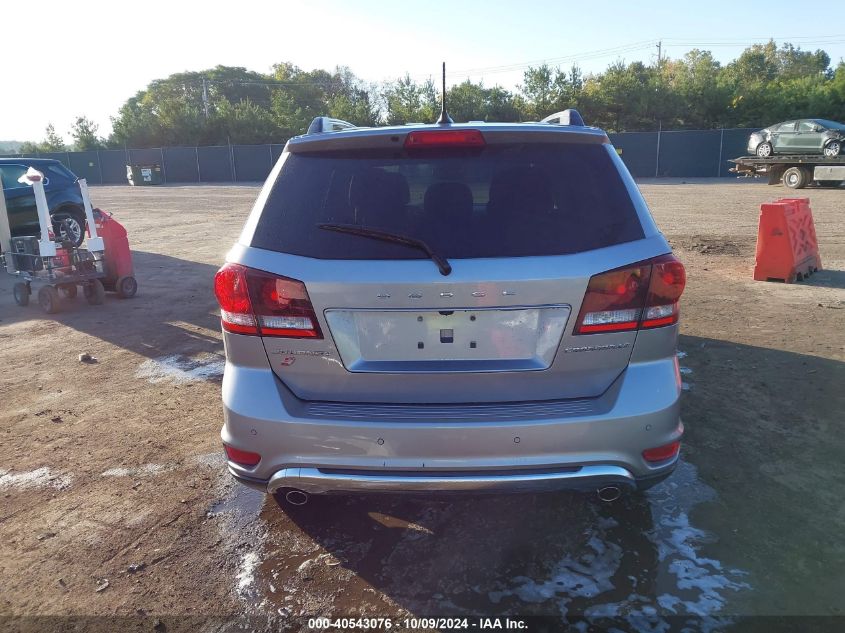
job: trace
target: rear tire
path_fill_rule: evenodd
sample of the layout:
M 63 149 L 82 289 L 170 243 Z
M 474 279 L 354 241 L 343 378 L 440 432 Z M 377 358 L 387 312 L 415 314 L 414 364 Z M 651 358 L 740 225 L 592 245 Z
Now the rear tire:
M 55 287 L 51 286 L 43 286 L 38 293 L 38 300 L 39 304 L 46 314 L 55 314 L 59 309 L 60 299 L 59 294 Z
M 31 292 L 27 284 L 23 282 L 16 282 L 13 287 L 13 294 L 16 304 L 22 307 L 28 306 Z
M 766 141 L 758 145 L 755 152 L 758 157 L 763 158 L 768 158 L 772 156 L 773 152 L 773 147 L 770 142 Z
M 801 189 L 805 187 L 808 181 L 808 176 L 806 171 L 800 167 L 790 167 L 784 172 L 782 180 L 786 187 L 793 189 Z
M 123 299 L 132 298 L 136 294 L 138 286 L 134 277 L 130 276 L 124 276 L 117 279 L 115 283 L 115 289 L 119 297 Z
M 95 279 L 84 286 L 84 292 L 86 299 L 90 305 L 99 305 L 104 302 L 105 294 L 105 290 L 102 283 L 99 279 Z

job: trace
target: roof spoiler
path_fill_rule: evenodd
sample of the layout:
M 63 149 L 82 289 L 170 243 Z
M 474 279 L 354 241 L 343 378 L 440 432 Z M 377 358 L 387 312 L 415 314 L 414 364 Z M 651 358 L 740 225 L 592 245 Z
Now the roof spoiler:
M 314 118 L 308 128 L 306 134 L 312 134 L 339 131 L 358 127 L 358 126 L 343 120 L 323 116 Z
M 585 126 L 584 120 L 580 114 L 576 109 L 566 109 L 543 118 L 540 122 L 543 123 L 555 124 L 571 126 Z

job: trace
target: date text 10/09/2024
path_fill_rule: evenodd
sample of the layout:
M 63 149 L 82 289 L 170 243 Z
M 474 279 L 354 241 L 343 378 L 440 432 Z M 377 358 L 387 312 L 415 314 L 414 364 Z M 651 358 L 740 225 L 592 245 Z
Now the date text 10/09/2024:
M 517 618 L 480 617 L 470 618 L 423 618 L 398 619 L 384 618 L 312 618 L 308 620 L 308 628 L 316 630 L 369 630 L 401 628 L 403 630 L 429 630 L 433 629 L 448 630 L 527 630 L 528 626 L 524 620 Z

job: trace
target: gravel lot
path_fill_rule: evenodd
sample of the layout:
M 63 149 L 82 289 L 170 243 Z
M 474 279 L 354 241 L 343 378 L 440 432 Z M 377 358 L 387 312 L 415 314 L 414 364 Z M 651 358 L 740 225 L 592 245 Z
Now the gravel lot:
M 693 630 L 748 630 L 737 617 L 747 615 L 843 615 L 845 505 L 842 501 L 845 395 L 845 190 L 809 189 L 825 269 L 799 285 L 752 282 L 759 203 L 794 192 L 753 182 L 673 180 L 641 183 L 656 219 L 686 265 L 688 274 L 679 347 L 686 382 L 682 415 L 687 429 L 682 465 L 673 477 L 644 497 L 607 504 L 575 494 L 412 501 L 390 497 L 331 499 L 285 514 L 272 499 L 231 484 L 223 468 L 218 434 L 222 419 L 219 393 L 223 351 L 210 283 L 259 190 L 249 186 L 92 187 L 94 205 L 110 210 L 129 230 L 140 289 L 137 298 L 123 302 L 112 295 L 98 308 L 78 298 L 50 319 L 34 304 L 24 309 L 13 304 L 11 276 L 0 275 L 0 431 L 0 629 L 46 631 L 75 624 L 88 629 L 104 623 L 86 616 L 150 616 L 123 624 L 143 631 L 193 629 L 199 618 L 272 617 L 276 626 L 304 615 L 500 614 L 605 615 L 627 618 L 629 627 L 652 631 L 661 619 L 690 614 Z M 92 353 L 97 363 L 79 364 L 80 352 Z M 71 615 L 81 620 L 31 618 Z

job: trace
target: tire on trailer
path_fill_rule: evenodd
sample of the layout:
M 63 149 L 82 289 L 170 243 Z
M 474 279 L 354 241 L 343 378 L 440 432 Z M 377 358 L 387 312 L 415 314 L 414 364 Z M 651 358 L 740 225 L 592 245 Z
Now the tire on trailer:
M 805 187 L 810 179 L 806 170 L 801 167 L 794 166 L 789 168 L 784 172 L 782 180 L 785 186 L 792 189 L 801 189 Z
M 58 291 L 55 287 L 48 285 L 41 288 L 38 293 L 38 300 L 39 304 L 46 314 L 53 314 L 59 311 L 60 299 Z
M 138 286 L 137 282 L 133 276 L 125 276 L 118 278 L 114 285 L 115 286 L 115 290 L 120 298 L 125 299 L 132 298 L 136 294 Z
M 16 282 L 13 287 L 13 294 L 16 304 L 22 307 L 28 306 L 31 292 L 27 284 L 23 282 Z
M 90 305 L 99 305 L 103 303 L 105 296 L 105 289 L 102 283 L 99 279 L 95 279 L 84 286 L 84 292 L 86 299 Z

